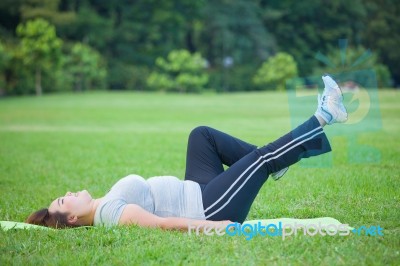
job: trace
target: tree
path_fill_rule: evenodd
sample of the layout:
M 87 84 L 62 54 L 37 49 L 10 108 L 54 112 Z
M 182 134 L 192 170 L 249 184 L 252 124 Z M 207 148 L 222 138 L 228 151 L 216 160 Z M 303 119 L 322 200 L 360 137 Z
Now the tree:
M 286 85 L 286 81 L 297 76 L 298 74 L 297 65 L 295 61 L 291 55 L 284 53 L 279 53 L 265 61 L 262 65 L 258 70 L 256 74 L 253 78 L 253 81 L 256 86 L 263 87 L 275 88 L 279 90 L 284 90 Z
M 400 21 L 399 17 L 400 7 L 398 0 L 387 0 L 383 1 L 375 0 L 365 0 L 368 14 L 365 24 L 365 29 L 363 32 L 363 39 L 365 43 L 365 46 L 371 49 L 378 54 L 381 62 L 388 66 L 396 84 L 398 87 L 400 84 L 400 51 L 399 47 L 400 41 Z
M 207 59 L 210 65 L 210 87 L 218 90 L 227 91 L 236 91 L 253 89 L 251 85 L 251 77 L 254 73 L 256 64 L 257 65 L 276 52 L 277 48 L 275 38 L 263 24 L 262 10 L 259 6 L 258 1 L 237 0 L 233 1 L 219 0 L 207 1 L 201 10 L 202 17 L 196 25 L 199 28 L 197 48 Z
M 322 73 L 330 73 L 345 72 L 350 73 L 354 72 L 352 76 L 355 78 L 358 76 L 359 81 L 367 78 L 362 76 L 367 73 L 362 71 L 357 73 L 357 70 L 373 69 L 376 73 L 377 83 L 378 88 L 386 88 L 392 86 L 391 76 L 388 68 L 384 65 L 379 62 L 378 58 L 376 53 L 372 53 L 368 50 L 363 47 L 353 48 L 355 47 L 348 47 L 346 42 L 346 48 L 339 49 L 339 48 L 331 50 L 326 57 L 324 61 L 324 65 L 314 69 L 314 75 L 318 76 Z
M 221 66 L 225 57 L 232 57 L 236 64 L 244 64 L 255 61 L 262 62 L 275 51 L 275 39 L 264 26 L 259 6 L 255 1 L 238 0 L 234 1 L 218 0 L 207 2 L 202 10 L 203 18 L 202 17 L 203 30 L 201 36 L 202 45 L 200 51 L 207 56 L 210 61 L 211 65 Z
M 17 34 L 21 39 L 20 48 L 23 55 L 23 63 L 31 70 L 35 72 L 35 87 L 36 95 L 42 95 L 42 71 L 58 65 L 53 63 L 58 61 L 61 50 L 62 42 L 56 35 L 55 27 L 43 19 L 34 19 L 36 20 L 29 21 L 25 24 L 20 24 L 17 28 Z
M 69 55 L 68 55 L 65 63 L 65 67 L 67 71 L 72 77 L 74 87 L 76 91 L 81 91 L 85 89 L 91 89 L 93 83 L 97 83 L 100 87 L 104 87 L 107 72 L 101 56 L 98 52 L 89 46 L 85 45 L 81 43 L 75 43 L 72 48 Z
M 365 6 L 362 0 L 353 0 L 350 5 L 348 0 L 323 1 L 317 0 L 298 1 L 290 0 L 270 0 L 268 1 L 262 1 L 261 7 L 263 10 L 264 25 L 275 37 L 280 50 L 290 54 L 294 57 L 299 66 L 299 73 L 303 76 L 310 75 L 319 62 L 314 58 L 318 51 L 325 54 L 331 49 L 336 47 L 338 39 L 347 39 L 357 46 L 361 44 L 361 35 L 364 25 L 364 21 L 368 19 Z
M 5 80 L 4 71 L 6 68 L 10 60 L 10 56 L 3 45 L 1 41 L 0 42 L 0 95 L 2 95 L 4 93 L 5 89 Z
M 169 53 L 167 59 L 160 57 L 156 59 L 156 66 L 160 69 L 151 73 L 147 80 L 148 86 L 156 90 L 178 91 L 183 92 L 197 92 L 203 90 L 208 81 L 208 75 L 204 71 L 206 62 L 199 53 L 192 54 L 186 50 L 174 50 Z
M 38 18 L 42 18 L 48 21 L 53 24 L 60 25 L 71 23 L 75 18 L 75 12 L 60 12 L 59 8 L 61 0 L 19 0 L 19 6 L 20 14 L 23 20 L 30 20 Z
M 400 84 L 400 51 L 397 47 L 400 39 L 399 22 L 398 15 L 400 6 L 397 0 L 353 0 L 350 5 L 348 0 L 321 1 L 317 0 L 298 1 L 292 0 L 221 0 L 207 1 L 173 0 L 163 1 L 155 0 L 115 1 L 85 0 L 1 0 L 0 4 L 0 38 L 7 43 L 7 49 L 12 55 L 6 74 L 7 90 L 15 94 L 31 92 L 26 84 L 33 83 L 34 76 L 28 72 L 27 64 L 21 67 L 22 59 L 26 60 L 26 56 L 15 48 L 15 31 L 19 23 L 38 18 L 43 18 L 56 27 L 58 36 L 67 43 L 83 43 L 99 52 L 106 63 L 107 69 L 107 88 L 112 89 L 148 89 L 146 81 L 157 57 L 166 57 L 170 51 L 184 49 L 192 53 L 199 52 L 207 59 L 209 80 L 207 86 L 216 90 L 233 91 L 254 89 L 252 78 L 259 64 L 278 52 L 284 52 L 292 55 L 298 65 L 298 71 L 301 76 L 311 75 L 319 66 L 319 61 L 315 59 L 317 53 L 327 54 L 336 48 L 338 39 L 348 39 L 356 48 L 363 47 L 369 48 L 377 57 L 376 62 L 382 63 L 388 67 L 396 85 Z M 51 72 L 51 67 L 42 68 L 43 87 L 46 91 L 50 90 L 48 84 L 56 84 L 52 81 L 57 78 L 60 84 L 70 84 L 62 81 Z

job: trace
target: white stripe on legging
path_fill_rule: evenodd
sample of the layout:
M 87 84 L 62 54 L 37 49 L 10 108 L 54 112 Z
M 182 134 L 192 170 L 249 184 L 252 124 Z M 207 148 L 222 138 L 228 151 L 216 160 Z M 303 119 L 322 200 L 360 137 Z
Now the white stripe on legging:
M 273 155 L 278 152 L 290 145 L 294 142 L 320 129 L 322 129 L 322 127 L 318 127 L 313 130 L 302 135 L 291 141 L 273 152 L 263 155 L 247 168 L 231 185 L 219 199 L 217 200 L 204 211 L 207 212 L 225 197 L 234 186 L 249 170 L 261 160 L 264 159 L 270 155 Z M 317 134 L 312 136 L 312 137 L 305 140 L 306 141 L 323 132 L 322 130 L 321 132 Z M 304 142 L 304 141 L 292 147 L 293 148 Z M 277 156 L 277 157 L 281 155 L 281 154 Z

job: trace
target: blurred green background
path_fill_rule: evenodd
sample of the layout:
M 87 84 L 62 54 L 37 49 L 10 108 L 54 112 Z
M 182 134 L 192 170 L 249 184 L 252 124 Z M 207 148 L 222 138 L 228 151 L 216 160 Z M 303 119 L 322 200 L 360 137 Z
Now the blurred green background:
M 350 2 L 343 0 L 322 1 L 268 0 L 217 0 L 213 1 L 167 0 L 110 1 L 92 0 L 1 0 L 0 8 L 0 95 L 38 94 L 60 91 L 80 91 L 97 89 L 152 91 L 157 90 L 178 92 L 280 90 L 285 89 L 285 80 L 319 74 L 334 64 L 336 73 L 350 66 L 361 55 L 372 54 L 356 67 L 374 69 L 377 73 L 378 87 L 398 87 L 400 83 L 400 34 L 399 3 L 395 0 L 355 0 Z M 339 57 L 339 39 L 347 39 L 347 62 L 336 63 Z

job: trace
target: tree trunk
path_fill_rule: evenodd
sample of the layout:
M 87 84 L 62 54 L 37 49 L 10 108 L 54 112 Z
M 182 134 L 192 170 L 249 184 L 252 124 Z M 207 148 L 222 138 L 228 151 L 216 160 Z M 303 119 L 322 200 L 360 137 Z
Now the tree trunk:
M 75 89 L 77 92 L 81 92 L 82 90 L 82 85 L 83 81 L 81 80 L 83 80 L 82 75 L 80 72 L 78 75 L 77 73 L 76 80 L 76 84 Z
M 41 76 L 41 70 L 38 66 L 36 69 L 35 82 L 35 86 L 36 94 L 37 96 L 41 96 L 42 94 Z
M 193 40 L 192 28 L 191 27 L 187 30 L 186 35 L 186 45 L 188 49 L 191 53 L 194 53 L 196 51 L 195 46 Z

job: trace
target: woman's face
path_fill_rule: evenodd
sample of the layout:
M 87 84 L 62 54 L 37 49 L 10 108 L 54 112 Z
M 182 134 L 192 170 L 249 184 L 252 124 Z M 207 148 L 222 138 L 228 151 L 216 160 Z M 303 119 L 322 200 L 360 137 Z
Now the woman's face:
M 67 217 L 75 217 L 79 218 L 85 216 L 91 212 L 91 204 L 93 200 L 92 196 L 91 196 L 87 190 L 83 190 L 75 193 L 68 192 L 63 196 L 56 199 L 50 204 L 49 208 L 49 212 L 56 212 L 67 213 L 70 215 Z

